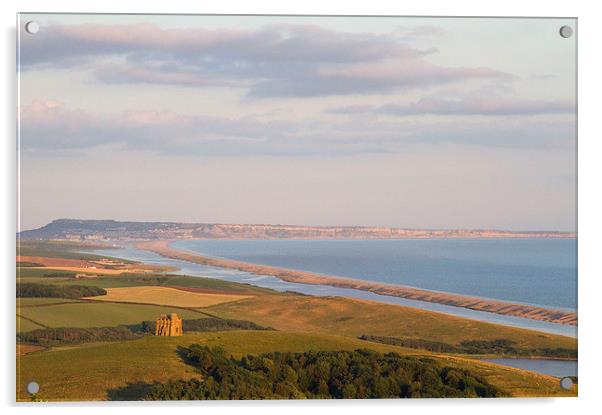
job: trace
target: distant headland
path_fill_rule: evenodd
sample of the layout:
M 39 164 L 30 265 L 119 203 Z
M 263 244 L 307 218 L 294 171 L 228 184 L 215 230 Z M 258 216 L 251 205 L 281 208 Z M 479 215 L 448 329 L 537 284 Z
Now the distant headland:
M 145 222 L 102 220 L 57 219 L 38 229 L 23 231 L 17 235 L 22 238 L 41 239 L 105 240 L 208 239 L 393 239 L 416 238 L 574 238 L 576 233 L 552 231 L 517 231 L 474 229 L 416 229 L 385 227 L 347 226 L 312 226 L 269 224 L 229 224 L 162 222 Z

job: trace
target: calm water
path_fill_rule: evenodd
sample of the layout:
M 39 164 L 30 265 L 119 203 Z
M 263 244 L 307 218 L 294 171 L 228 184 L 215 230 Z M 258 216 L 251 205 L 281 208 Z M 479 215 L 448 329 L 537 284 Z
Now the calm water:
M 494 358 L 492 359 L 482 359 L 482 360 L 498 364 L 526 370 L 532 371 L 557 377 L 574 376 L 578 376 L 578 365 L 577 361 L 548 360 L 549 359 L 524 359 L 502 358 Z
M 211 267 L 163 257 L 151 252 L 137 249 L 130 246 L 125 248 L 97 251 L 96 253 L 143 262 L 156 265 L 169 265 L 179 269 L 178 273 L 202 278 L 207 277 L 242 283 L 246 283 L 279 291 L 293 291 L 309 295 L 320 296 L 339 296 L 376 301 L 386 303 L 419 308 L 487 322 L 557 334 L 573 337 L 577 337 L 577 327 L 511 316 L 473 310 L 441 304 L 412 300 L 396 297 L 380 295 L 365 291 L 318 285 L 300 284 L 287 282 L 271 276 L 263 276 L 235 270 Z
M 482 296 L 570 308 L 576 304 L 575 240 L 553 239 L 512 240 L 455 240 L 340 241 L 178 241 L 172 246 L 208 255 L 298 269 L 415 286 L 425 288 L 469 294 L 486 293 Z M 212 267 L 166 258 L 150 252 L 127 247 L 122 249 L 97 251 L 101 254 L 141 261 L 151 264 L 176 266 L 182 274 L 200 277 L 208 277 L 251 284 L 281 291 L 289 290 L 311 295 L 325 296 L 336 295 L 415 307 L 493 323 L 576 337 L 578 332 L 575 327 L 431 303 L 381 295 L 363 291 L 324 286 L 289 283 L 270 276 L 261 276 L 239 271 Z M 558 377 L 577 376 L 577 362 L 543 359 L 526 359 L 499 358 L 482 360 Z M 509 282 L 514 289 L 500 288 L 498 282 Z M 359 270 L 369 270 L 372 278 L 367 278 Z M 447 263 L 456 273 L 444 268 Z M 415 272 L 406 276 L 407 269 Z M 471 282 L 480 286 L 470 288 Z M 422 280 L 415 275 L 425 276 Z M 455 287 L 453 291 L 445 287 Z
M 414 239 L 392 240 L 187 240 L 175 242 L 172 246 L 210 256 L 232 259 L 293 269 L 403 285 L 427 289 L 550 307 L 574 310 L 577 304 L 576 239 L 533 238 L 529 239 Z

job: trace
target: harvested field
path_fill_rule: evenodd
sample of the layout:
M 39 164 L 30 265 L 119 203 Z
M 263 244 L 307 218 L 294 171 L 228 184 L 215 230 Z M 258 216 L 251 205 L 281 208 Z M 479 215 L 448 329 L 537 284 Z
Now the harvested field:
M 85 260 L 75 259 L 57 258 L 37 256 L 17 256 L 17 262 L 23 262 L 39 264 L 45 267 L 55 267 L 53 266 L 64 267 L 89 268 L 96 267 L 97 265 L 89 261 Z
M 196 292 L 188 290 L 182 290 L 175 288 L 159 286 L 140 286 L 136 287 L 107 288 L 107 295 L 103 296 L 91 297 L 88 299 L 103 301 L 121 302 L 140 303 L 193 308 L 206 307 L 228 302 L 251 298 L 251 296 L 218 293 Z
M 46 327 L 77 327 L 81 328 L 92 327 L 106 327 L 127 324 L 138 324 L 143 321 L 153 321 L 162 314 L 169 314 L 175 312 L 183 319 L 197 319 L 205 316 L 200 312 L 181 308 L 176 309 L 162 306 L 121 303 L 114 303 L 98 301 L 86 301 L 34 307 L 27 307 L 19 308 L 17 312 L 20 316 L 17 328 L 18 333 Z
M 127 271 L 122 270 L 93 268 L 87 267 L 82 267 L 60 266 L 52 266 L 50 267 L 31 267 L 28 269 L 44 269 L 60 271 L 67 271 L 77 273 L 81 273 L 92 274 L 87 276 L 108 275 L 117 276 Z
M 175 268 L 167 266 L 157 266 L 141 264 L 133 264 L 126 262 L 94 260 L 76 259 L 61 258 L 37 256 L 17 256 L 17 264 L 22 263 L 27 263 L 32 264 L 26 269 L 49 269 L 61 271 L 66 271 L 78 273 L 112 275 L 119 275 L 123 273 L 144 273 L 172 271 Z

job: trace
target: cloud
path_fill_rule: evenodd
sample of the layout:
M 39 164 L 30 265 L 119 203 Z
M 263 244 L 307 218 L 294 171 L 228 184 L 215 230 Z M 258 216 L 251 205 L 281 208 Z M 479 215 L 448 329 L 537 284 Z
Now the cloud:
M 575 108 L 574 103 L 568 100 L 543 101 L 539 100 L 510 99 L 492 98 L 468 99 L 459 99 L 455 100 L 431 98 L 424 98 L 414 103 L 403 105 L 388 104 L 380 107 L 378 111 L 382 113 L 401 115 L 433 114 L 444 115 L 524 115 L 558 113 L 567 113 L 574 112 Z
M 413 37 L 422 37 L 441 36 L 445 35 L 446 31 L 442 28 L 438 26 L 428 25 L 423 25 L 412 28 L 407 30 L 407 35 Z
M 348 33 L 307 25 L 273 25 L 254 30 L 214 29 L 162 29 L 152 24 L 110 25 L 85 24 L 81 25 L 52 25 L 44 28 L 35 36 L 22 36 L 20 67 L 22 71 L 44 68 L 83 68 L 91 70 L 97 80 L 108 83 L 151 83 L 182 85 L 194 87 L 223 86 L 234 86 L 246 88 L 250 97 L 314 96 L 387 93 L 397 90 L 415 88 L 473 79 L 489 79 L 512 80 L 512 75 L 489 68 L 467 67 L 447 67 L 430 63 L 425 57 L 438 51 L 435 49 L 417 49 L 400 42 L 396 36 L 370 33 Z M 418 31 L 434 33 L 434 28 L 424 28 Z
M 546 80 L 550 79 L 557 78 L 557 75 L 544 73 L 540 73 L 542 74 L 533 74 L 529 77 L 532 79 L 537 80 Z
M 343 65 L 318 68 L 313 71 L 300 72 L 296 74 L 290 74 L 286 77 L 276 78 L 260 82 L 251 88 L 250 96 L 313 96 L 355 94 L 386 93 L 399 89 L 409 89 L 474 79 L 496 79 L 509 80 L 514 79 L 511 75 L 488 68 L 446 67 L 433 65 L 425 61 L 417 59 L 406 59 L 404 60 L 392 60 L 380 62 Z
M 150 111 L 130 110 L 118 115 L 96 115 L 80 110 L 70 109 L 54 101 L 35 101 L 30 105 L 23 107 L 20 114 L 20 148 L 24 151 L 61 154 L 69 152 L 103 146 L 116 146 L 124 150 L 147 150 L 165 154 L 189 153 L 210 154 L 214 152 L 235 153 L 252 144 L 261 144 L 270 131 L 274 130 L 271 135 L 277 138 L 284 138 L 288 134 L 293 132 L 291 124 L 284 126 L 277 122 L 261 122 L 251 118 L 223 118 L 204 116 L 187 116 L 168 111 Z
M 452 121 L 437 123 L 414 121 L 392 121 L 357 119 L 335 122 L 331 120 L 293 121 L 284 119 L 265 121 L 252 117 L 234 118 L 184 115 L 168 111 L 129 110 L 117 115 L 95 115 L 81 110 L 71 109 L 55 101 L 35 101 L 20 110 L 20 149 L 25 155 L 61 156 L 108 146 L 120 151 L 148 151 L 162 155 L 193 156 L 254 156 L 258 155 L 279 156 L 323 156 L 334 157 L 357 154 L 376 153 L 400 153 L 412 146 L 448 144 L 459 144 L 490 147 L 542 148 L 572 145 L 574 138 L 573 123 L 560 121 L 541 123 L 523 122 L 519 119 L 504 119 L 497 122 Z
M 480 98 L 445 99 L 430 97 L 406 104 L 388 104 L 376 107 L 372 106 L 354 106 L 334 108 L 329 112 L 337 114 L 350 114 L 373 113 L 400 116 L 423 115 L 459 115 L 510 116 L 563 113 L 575 113 L 575 103 L 570 100 L 529 100 L 513 98 L 500 98 L 496 97 Z
M 272 25 L 256 30 L 212 29 L 162 29 L 152 23 L 125 25 L 108 25 L 88 24 L 68 26 L 60 25 L 46 27 L 39 38 L 25 36 L 21 61 L 25 65 L 40 63 L 59 63 L 72 57 L 117 54 L 136 54 L 140 57 L 152 55 L 180 57 L 190 61 L 214 58 L 238 58 L 252 61 L 275 62 L 311 61 L 336 63 L 366 61 L 388 57 L 404 57 L 422 55 L 420 51 L 403 46 L 388 36 L 373 34 L 360 34 L 330 31 L 317 26 L 299 25 Z

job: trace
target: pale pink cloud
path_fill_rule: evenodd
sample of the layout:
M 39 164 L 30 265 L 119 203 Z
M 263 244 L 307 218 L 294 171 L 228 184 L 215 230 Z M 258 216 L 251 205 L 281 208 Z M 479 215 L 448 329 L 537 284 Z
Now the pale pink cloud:
M 488 96 L 484 97 L 458 98 L 452 99 L 432 97 L 426 97 L 414 102 L 406 103 L 390 103 L 379 106 L 357 105 L 334 108 L 328 111 L 335 114 L 359 114 L 364 113 L 383 114 L 399 116 L 420 115 L 441 115 L 472 116 L 476 115 L 489 116 L 525 116 L 543 114 L 558 114 L 562 113 L 569 114 L 574 113 L 576 108 L 574 101 L 570 100 L 534 100 L 511 97 Z
M 397 105 L 393 104 L 384 105 L 379 108 L 378 112 L 402 115 L 431 114 L 450 115 L 525 115 L 559 113 L 571 113 L 575 111 L 575 103 L 571 100 L 534 100 L 515 98 L 487 97 L 459 99 L 443 99 L 430 97 L 422 99 L 414 103 Z
M 406 151 L 409 146 L 438 143 L 455 143 L 467 145 L 539 148 L 549 146 L 570 146 L 574 137 L 573 123 L 569 121 L 534 123 L 519 117 L 492 122 L 445 121 L 438 123 L 401 120 L 363 119 L 356 117 L 346 121 L 316 120 L 311 122 L 276 119 L 268 121 L 253 117 L 221 117 L 198 115 L 185 115 L 170 111 L 154 111 L 134 109 L 116 114 L 95 114 L 67 107 L 54 101 L 37 101 L 21 108 L 20 133 L 20 147 L 24 154 L 62 154 L 108 146 L 118 147 L 122 151 L 134 150 L 176 155 L 235 156 L 269 155 L 274 156 L 340 156 L 371 153 L 394 153 Z
M 323 76 L 387 81 L 391 82 L 408 84 L 431 83 L 439 83 L 457 80 L 487 78 L 512 80 L 513 76 L 504 72 L 482 67 L 471 68 L 465 67 L 445 67 L 432 64 L 423 60 L 400 59 L 377 63 L 366 63 L 350 65 L 343 67 L 326 68 L 320 69 L 318 73 Z
M 342 32 L 309 25 L 272 25 L 253 30 L 213 29 L 163 29 L 151 24 L 123 25 L 50 26 L 44 29 L 44 34 L 36 37 L 24 37 L 21 47 L 21 70 L 49 67 L 67 68 L 81 66 L 91 70 L 97 80 L 109 83 L 155 83 L 198 87 L 227 86 L 244 88 L 249 97 L 312 96 L 389 93 L 401 88 L 413 88 L 474 79 L 489 79 L 512 80 L 512 75 L 491 68 L 449 67 L 428 63 L 427 56 L 438 51 L 434 48 L 419 49 L 406 45 L 395 35 Z

